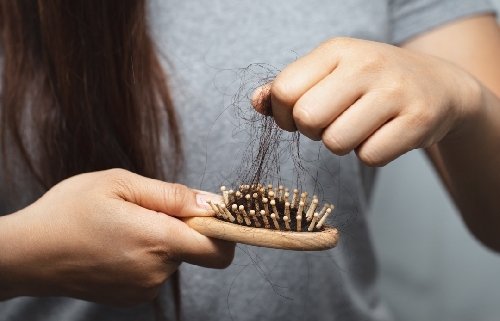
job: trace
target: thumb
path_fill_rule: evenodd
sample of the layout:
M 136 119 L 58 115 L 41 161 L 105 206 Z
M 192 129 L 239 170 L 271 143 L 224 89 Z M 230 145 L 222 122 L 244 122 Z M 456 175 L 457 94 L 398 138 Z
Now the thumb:
M 147 178 L 124 170 L 116 170 L 113 178 L 120 187 L 114 191 L 116 195 L 124 200 L 138 205 L 144 208 L 174 216 L 180 217 L 201 216 L 213 216 L 215 213 L 206 202 L 207 199 L 220 203 L 222 202 L 222 197 L 218 195 L 207 192 L 192 190 L 184 185 L 174 183 L 170 183 L 154 179 Z

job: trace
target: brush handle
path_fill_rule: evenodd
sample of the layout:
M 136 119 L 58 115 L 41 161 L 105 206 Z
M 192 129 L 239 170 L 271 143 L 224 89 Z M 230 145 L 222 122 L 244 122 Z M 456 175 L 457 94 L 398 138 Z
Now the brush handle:
M 227 222 L 218 219 L 214 217 L 191 217 L 182 219 L 189 227 L 206 236 L 234 242 L 263 247 L 301 251 L 317 251 L 330 249 L 336 246 L 339 237 L 337 229 L 329 226 L 324 226 L 324 230 L 320 232 L 300 232 L 276 230 L 271 229 L 250 227 Z

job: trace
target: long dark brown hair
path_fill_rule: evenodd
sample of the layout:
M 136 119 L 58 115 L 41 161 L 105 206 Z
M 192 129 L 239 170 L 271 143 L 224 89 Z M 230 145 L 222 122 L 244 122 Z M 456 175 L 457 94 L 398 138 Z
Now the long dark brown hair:
M 127 169 L 145 176 L 172 181 L 176 180 L 182 164 L 181 138 L 174 108 L 167 89 L 166 79 L 148 30 L 145 0 L 79 0 L 75 1 L 57 0 L 0 0 L 0 36 L 2 67 L 0 102 L 0 144 L 5 174 L 11 172 L 9 167 L 19 163 L 19 157 L 42 188 L 47 189 L 68 177 L 81 173 L 118 167 Z M 179 319 L 179 280 L 177 272 L 173 277 L 177 317 Z M 16 157 L 10 157 L 15 149 Z
M 3 64 L 0 101 L 1 107 L 1 150 L 5 159 L 11 146 L 16 147 L 33 175 L 44 188 L 49 188 L 63 179 L 80 173 L 121 167 L 148 177 L 175 180 L 180 169 L 182 153 L 178 123 L 168 91 L 165 77 L 153 43 L 148 32 L 145 0 L 126 0 L 114 1 L 92 0 L 67 1 L 63 0 L 0 0 L 0 36 Z

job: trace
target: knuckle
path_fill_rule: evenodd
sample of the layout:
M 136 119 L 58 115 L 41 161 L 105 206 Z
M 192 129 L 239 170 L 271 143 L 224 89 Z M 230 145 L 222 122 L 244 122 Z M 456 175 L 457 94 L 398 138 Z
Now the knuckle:
M 111 177 L 123 177 L 128 176 L 128 175 L 130 172 L 124 169 L 120 168 L 115 168 L 107 170 L 104 172 Z
M 185 231 L 181 231 L 177 228 L 171 228 L 171 227 L 167 229 L 168 231 L 168 235 L 158 235 L 159 243 L 164 244 L 157 251 L 158 260 L 167 265 L 175 265 L 182 262 L 184 251 L 181 245 L 177 244 L 176 240 L 180 243 L 185 242 Z
M 373 51 L 366 55 L 360 56 L 358 62 L 358 71 L 365 72 L 371 72 L 378 71 L 385 68 L 384 67 L 387 59 L 385 55 L 382 53 L 377 51 Z
M 296 103 L 295 91 L 291 85 L 289 81 L 284 80 L 283 78 L 278 75 L 272 84 L 270 91 L 272 99 L 287 106 L 292 106 Z
M 160 255 L 160 260 L 164 263 L 162 264 L 167 264 L 171 265 L 172 264 L 176 264 L 182 261 L 181 254 L 176 248 L 170 247 L 172 248 L 167 248 L 162 251 Z
M 113 195 L 121 195 L 121 197 L 132 198 L 136 197 L 133 186 L 131 176 L 129 171 L 118 168 L 106 170 L 102 178 L 104 185 L 105 190 Z
M 165 204 L 173 204 L 173 206 L 175 213 L 179 213 L 187 202 L 187 198 L 190 193 L 190 191 L 188 187 L 184 185 L 176 183 L 172 183 L 166 193 L 164 193 L 164 200 Z
M 335 37 L 327 40 L 320 45 L 320 47 L 325 47 L 336 46 L 334 47 L 343 46 L 348 46 L 352 44 L 354 40 L 354 39 L 347 37 Z
M 376 149 L 369 146 L 363 146 L 363 148 L 359 150 L 357 154 L 359 159 L 366 165 L 370 167 L 378 167 L 386 165 L 387 162 L 380 152 Z
M 335 154 L 338 155 L 346 155 L 352 150 L 342 135 L 335 131 L 328 130 L 326 131 L 325 131 L 322 138 L 323 142 L 327 148 Z
M 411 111 L 408 115 L 407 121 L 410 128 L 419 128 L 423 126 L 427 126 L 429 124 L 433 122 L 434 118 L 433 109 L 428 107 L 420 106 L 419 107 L 418 105 L 411 109 Z
M 130 186 L 130 181 L 129 172 L 123 169 L 118 168 L 112 169 L 105 171 L 105 179 L 109 182 L 116 185 L 129 188 L 128 187 Z
M 306 108 L 303 104 L 299 104 L 301 105 L 296 105 L 294 109 L 293 110 L 293 117 L 295 122 L 299 127 L 307 129 L 313 129 L 317 128 L 317 121 L 310 111 L 310 108 Z
M 388 72 L 385 77 L 386 77 L 386 81 L 383 90 L 387 98 L 392 100 L 397 98 L 406 92 L 409 87 L 406 85 L 406 81 L 405 77 L 401 74 L 396 72 Z
M 421 139 L 416 141 L 411 148 L 411 149 L 426 148 L 427 148 L 435 144 L 435 140 L 431 137 L 422 137 Z

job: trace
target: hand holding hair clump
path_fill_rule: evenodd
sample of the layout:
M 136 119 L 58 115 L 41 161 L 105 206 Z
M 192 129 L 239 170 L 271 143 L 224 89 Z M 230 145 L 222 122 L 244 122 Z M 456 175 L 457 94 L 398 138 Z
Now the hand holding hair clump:
M 338 155 L 345 155 L 354 150 L 362 162 L 370 166 L 383 166 L 412 149 L 428 147 L 452 135 L 463 127 L 465 119 L 477 113 L 481 105 L 481 88 L 477 81 L 464 70 L 445 60 L 386 44 L 349 38 L 335 38 L 325 42 L 281 71 L 272 82 L 258 89 L 254 95 L 256 110 L 266 114 L 271 114 L 279 127 L 287 131 L 297 131 L 313 140 L 321 140 L 330 151 Z M 260 108 L 264 101 L 266 109 Z

